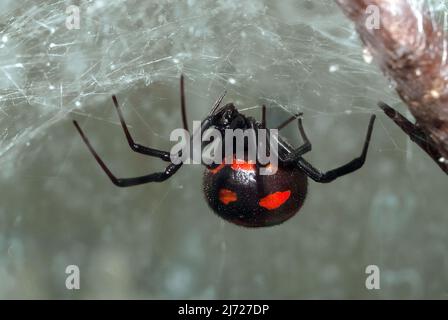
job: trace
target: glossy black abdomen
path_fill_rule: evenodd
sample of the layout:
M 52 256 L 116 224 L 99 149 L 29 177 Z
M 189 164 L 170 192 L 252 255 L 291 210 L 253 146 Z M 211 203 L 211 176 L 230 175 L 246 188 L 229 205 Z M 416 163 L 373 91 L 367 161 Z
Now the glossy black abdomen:
M 222 218 L 236 224 L 247 227 L 263 227 L 276 225 L 284 222 L 297 213 L 304 203 L 307 191 L 307 177 L 302 171 L 296 168 L 279 166 L 275 174 L 269 175 L 261 175 L 257 173 L 256 166 L 243 161 L 239 162 L 234 160 L 233 164 L 223 164 L 212 170 L 205 169 L 203 181 L 204 193 L 209 206 Z

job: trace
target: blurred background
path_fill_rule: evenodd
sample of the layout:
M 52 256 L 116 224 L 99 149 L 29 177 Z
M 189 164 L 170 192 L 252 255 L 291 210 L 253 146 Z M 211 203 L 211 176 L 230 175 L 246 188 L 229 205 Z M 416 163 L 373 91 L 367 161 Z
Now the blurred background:
M 381 99 L 411 118 L 394 92 L 394 86 L 377 69 L 363 49 L 352 26 L 332 1 L 323 0 L 247 1 L 155 1 L 22 1 L 2 0 L 0 10 L 0 298 L 56 298 L 60 299 L 121 298 L 168 299 L 181 298 L 344 299 L 427 298 L 446 299 L 448 295 L 448 213 L 446 208 L 447 176 L 380 111 L 376 104 Z M 202 166 L 185 166 L 167 182 L 122 189 L 115 187 L 97 165 L 71 122 L 77 119 L 96 149 L 118 177 L 134 177 L 165 168 L 163 162 L 134 153 L 128 148 L 110 97 L 116 93 L 136 142 L 168 151 L 173 144 L 169 140 L 170 130 L 180 127 L 179 74 L 184 73 L 189 121 L 202 119 L 223 89 L 229 90 L 224 102 L 233 101 L 245 114 L 260 118 L 262 104 L 268 105 L 268 123 L 274 127 L 295 112 L 304 112 L 304 125 L 314 149 L 305 158 L 322 170 L 333 169 L 360 154 L 370 114 L 378 114 L 367 161 L 363 169 L 325 185 L 310 181 L 308 198 L 300 213 L 280 226 L 253 230 L 232 225 L 220 219 L 207 206 L 202 193 Z M 381 272 L 381 290 L 366 290 L 366 266 L 377 265 Z M 81 290 L 66 290 L 66 266 L 78 265 L 81 276 Z M 74 11 L 65 12 L 70 5 L 79 7 L 80 29 L 66 27 L 66 20 Z M 296 124 L 292 124 L 282 133 L 294 145 L 300 145 Z M 429 2 L 436 14 L 446 12 L 446 5 Z

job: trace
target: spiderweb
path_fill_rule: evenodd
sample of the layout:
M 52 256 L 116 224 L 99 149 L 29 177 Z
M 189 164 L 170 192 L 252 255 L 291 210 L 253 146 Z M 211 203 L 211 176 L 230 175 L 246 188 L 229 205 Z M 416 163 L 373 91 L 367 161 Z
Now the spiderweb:
M 359 91 L 357 84 L 351 80 L 354 74 L 368 75 L 377 71 L 363 61 L 355 35 L 348 22 L 344 21 L 331 1 L 322 1 L 316 4 L 310 1 L 300 2 L 290 1 L 281 5 L 259 2 L 246 2 L 236 3 L 223 1 L 207 4 L 195 0 L 180 4 L 163 1 L 139 5 L 122 1 L 89 1 L 80 3 L 80 29 L 67 30 L 66 24 L 68 4 L 63 2 L 35 4 L 31 2 L 19 5 L 3 4 L 8 9 L 4 16 L 1 31 L 1 118 L 3 131 L 1 157 L 14 150 L 18 151 L 34 136 L 72 113 L 88 114 L 90 99 L 101 97 L 108 100 L 111 92 L 122 92 L 135 85 L 149 85 L 157 81 L 176 81 L 182 71 L 190 81 L 204 80 L 210 84 L 196 93 L 211 101 L 219 89 L 227 87 L 242 100 L 252 98 L 244 104 L 250 107 L 263 100 L 270 105 L 292 111 L 298 109 L 309 110 L 316 114 L 364 110 L 354 102 L 355 96 L 341 93 L 340 88 L 344 85 L 350 91 Z M 384 95 L 383 84 L 379 76 L 363 95 L 372 98 L 372 106 L 377 98 Z
M 384 248 L 401 232 L 419 207 L 412 199 L 421 188 L 404 186 L 400 179 L 386 190 L 397 190 L 395 196 L 381 190 L 377 175 L 385 178 L 406 162 L 408 167 L 398 176 L 415 171 L 438 177 L 438 171 L 422 156 L 414 154 L 412 145 L 384 118 L 378 121 L 371 154 L 380 154 L 364 172 L 364 181 L 373 181 L 371 190 L 358 178 L 354 193 L 361 199 L 347 204 L 347 195 L 353 187 L 348 180 L 339 184 L 339 191 L 327 188 L 309 202 L 315 216 L 322 212 L 342 213 L 343 227 L 335 231 L 338 219 L 327 213 L 320 217 L 304 216 L 294 227 L 302 226 L 300 238 L 294 230 L 285 231 L 280 242 L 297 244 L 300 239 L 302 248 L 283 252 L 273 242 L 282 232 L 273 230 L 249 236 L 218 221 L 196 198 L 201 199 L 200 184 L 197 170 L 161 187 L 150 187 L 151 196 L 145 195 L 145 189 L 118 191 L 109 187 L 74 130 L 69 120 L 79 119 L 102 155 L 120 176 L 138 175 L 137 166 L 152 171 L 161 167 L 157 160 L 135 160 L 121 134 L 111 102 L 110 94 L 117 94 L 133 131 L 146 144 L 167 149 L 170 130 L 180 126 L 178 84 L 180 73 L 185 75 L 189 120 L 200 120 L 223 90 L 228 89 L 227 99 L 249 114 L 259 117 L 261 104 L 267 104 L 271 125 L 280 123 L 291 114 L 303 111 L 316 152 L 309 157 L 319 167 L 330 168 L 357 155 L 370 113 L 379 113 L 375 103 L 383 100 L 405 112 L 394 92 L 392 83 L 385 79 L 363 51 L 351 23 L 345 19 L 333 1 L 161 1 L 34 1 L 17 1 L 2 1 L 0 32 L 0 162 L 3 189 L 16 186 L 3 194 L 12 201 L 3 208 L 4 229 L 2 249 L 12 253 L 11 263 L 20 273 L 0 268 L 6 280 L 2 291 L 5 296 L 25 294 L 16 280 L 30 270 L 20 268 L 33 249 L 52 261 L 54 275 L 72 260 L 90 270 L 88 278 L 106 268 L 106 275 L 100 276 L 98 287 L 80 296 L 101 297 L 116 292 L 116 296 L 163 297 L 267 297 L 268 289 L 276 297 L 347 297 L 359 293 L 359 285 L 343 284 L 341 278 L 348 272 L 359 274 L 367 256 L 390 262 Z M 270 245 L 253 253 L 261 258 L 273 252 L 275 276 L 257 269 L 243 251 L 270 240 Z M 49 275 L 31 281 L 35 289 L 28 294 L 34 298 L 45 287 L 48 296 L 67 293 L 56 279 Z M 350 254 L 343 250 L 336 262 L 328 259 L 329 244 L 336 239 L 358 253 L 355 265 L 344 262 Z M 34 229 L 38 210 L 46 211 L 39 221 L 54 221 L 53 231 L 42 222 L 42 229 L 51 232 L 53 241 L 64 244 L 44 247 L 50 240 Z M 66 8 L 73 4 L 80 9 L 80 28 L 68 30 Z M 367 243 L 363 249 L 355 249 L 360 236 L 358 226 L 365 222 L 370 239 L 382 248 L 378 251 Z M 435 1 L 429 4 L 442 22 L 447 5 Z M 315 287 L 305 275 L 317 268 L 324 275 Z M 182 225 L 191 225 L 191 219 L 198 219 L 196 233 L 183 236 Z M 295 280 L 304 282 L 294 289 L 278 270 L 290 272 Z M 346 221 L 361 213 L 363 204 L 372 215 L 352 223 Z M 33 193 L 26 209 L 21 201 L 38 187 L 52 193 Z M 134 266 L 130 265 L 129 249 L 144 258 Z M 292 260 L 304 262 L 296 271 L 284 266 Z M 181 191 L 178 202 L 183 202 L 182 217 L 172 200 Z M 167 237 L 162 229 L 173 236 L 161 250 L 156 246 Z M 203 264 L 207 253 L 216 258 L 208 268 Z M 120 254 L 113 247 L 117 236 L 123 241 Z M 120 280 L 116 287 L 108 288 L 111 274 Z M 293 127 L 284 132 L 293 142 L 297 134 Z M 245 271 L 232 275 L 228 268 L 247 267 Z M 391 224 L 384 222 L 384 212 L 392 212 Z M 416 279 L 417 287 L 410 297 L 420 294 L 422 284 Z M 315 240 L 315 231 L 328 234 L 323 240 Z M 66 239 L 67 222 L 75 229 Z M 119 222 L 113 222 L 104 216 L 110 213 Z M 244 242 L 243 248 L 236 248 L 236 240 Z M 435 212 L 442 206 L 434 200 Z M 314 259 L 302 261 L 317 251 Z M 241 285 L 249 276 L 250 286 Z M 86 233 L 89 241 L 78 240 Z M 410 278 L 418 271 L 406 271 Z M 78 229 L 89 224 L 87 232 Z M 141 243 L 154 243 L 149 249 Z M 421 180 L 416 172 L 412 181 Z M 313 223 L 324 218 L 330 222 Z M 376 201 L 367 197 L 371 192 Z

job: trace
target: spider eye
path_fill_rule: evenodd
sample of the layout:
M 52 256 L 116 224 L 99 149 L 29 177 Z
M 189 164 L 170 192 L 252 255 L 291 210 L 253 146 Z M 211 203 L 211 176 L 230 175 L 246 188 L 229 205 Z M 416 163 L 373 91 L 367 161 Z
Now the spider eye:
M 232 111 L 230 110 L 228 110 L 224 112 L 222 116 L 222 121 L 224 124 L 228 124 L 232 118 Z

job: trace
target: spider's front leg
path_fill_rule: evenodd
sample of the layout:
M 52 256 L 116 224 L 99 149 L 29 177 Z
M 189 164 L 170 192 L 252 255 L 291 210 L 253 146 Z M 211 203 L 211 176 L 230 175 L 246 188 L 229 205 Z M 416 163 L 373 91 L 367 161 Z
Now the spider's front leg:
M 165 161 L 170 162 L 170 153 L 165 151 L 158 150 L 153 148 L 150 148 L 134 142 L 134 141 L 128 129 L 122 113 L 117 99 L 114 94 L 112 97 L 119 119 L 127 140 L 130 147 L 133 151 L 142 154 L 150 156 L 157 157 Z
M 117 178 L 110 170 L 99 156 L 92 146 L 82 130 L 76 121 L 72 121 L 90 151 L 100 166 L 114 184 L 120 187 L 128 187 L 153 182 L 161 182 L 166 180 L 176 173 L 182 165 L 182 161 L 178 164 L 172 163 L 170 153 L 168 152 L 151 148 L 135 143 L 128 129 L 120 108 L 118 101 L 114 94 L 112 97 L 122 127 L 130 147 L 134 151 L 142 154 L 159 158 L 170 163 L 163 172 L 158 172 L 139 177 L 129 178 Z M 184 83 L 184 78 L 182 74 L 180 81 L 181 109 L 184 129 L 188 131 L 186 109 Z
M 372 114 L 369 124 L 364 144 L 363 150 L 361 155 L 348 163 L 342 166 L 332 170 L 326 172 L 322 172 L 315 168 L 308 162 L 300 156 L 295 159 L 297 166 L 302 170 L 312 179 L 317 182 L 324 183 L 328 183 L 341 176 L 348 174 L 357 170 L 362 167 L 365 162 L 368 149 L 373 128 L 373 126 L 376 116 Z
M 166 180 L 176 173 L 182 165 L 184 163 L 180 162 L 179 164 L 170 163 L 163 172 L 158 172 L 150 174 L 144 176 L 129 178 L 117 178 L 110 170 L 100 157 L 92 146 L 77 122 L 73 121 L 76 128 L 90 151 L 100 166 L 106 174 L 115 185 L 119 187 L 126 187 L 138 185 L 153 182 L 161 182 Z
M 122 127 L 130 147 L 135 152 L 150 156 L 157 157 L 165 161 L 170 162 L 170 153 L 152 148 L 147 147 L 137 143 L 135 143 L 128 129 L 120 108 L 118 101 L 115 95 L 113 95 L 112 98 Z M 180 90 L 181 110 L 183 126 L 186 131 L 188 131 L 187 119 L 186 110 L 185 93 L 184 84 L 184 77 L 185 76 L 181 75 L 180 80 Z

